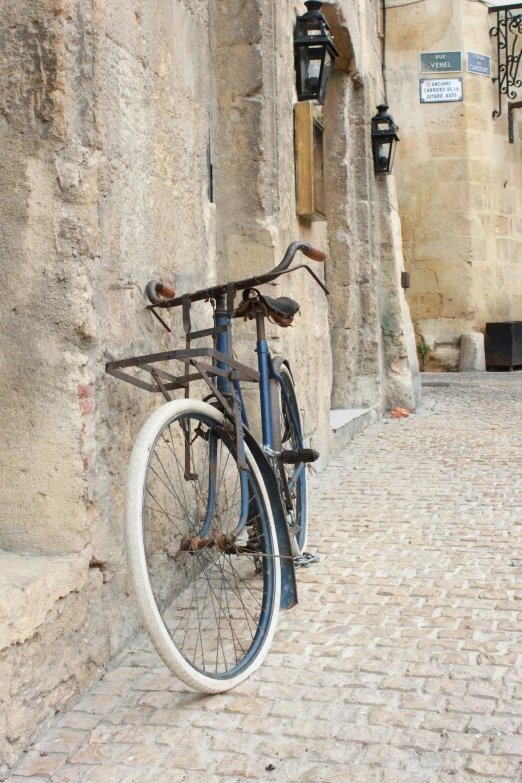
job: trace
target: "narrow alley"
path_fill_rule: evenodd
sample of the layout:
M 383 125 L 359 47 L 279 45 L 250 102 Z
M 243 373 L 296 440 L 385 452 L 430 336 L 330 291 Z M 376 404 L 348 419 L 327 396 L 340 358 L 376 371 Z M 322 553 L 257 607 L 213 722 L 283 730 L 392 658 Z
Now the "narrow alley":
M 270 654 L 260 670 L 236 690 L 216 697 L 190 692 L 169 674 L 145 637 L 139 637 L 78 702 L 38 736 L 8 780 L 17 783 L 132 783 L 235 783 L 244 779 L 296 783 L 461 783 L 522 781 L 522 374 L 423 374 L 424 404 L 419 413 L 402 420 L 383 419 L 367 429 L 311 483 L 312 531 L 308 548 L 320 555 L 320 563 L 298 572 L 300 603 L 295 610 L 282 615 Z

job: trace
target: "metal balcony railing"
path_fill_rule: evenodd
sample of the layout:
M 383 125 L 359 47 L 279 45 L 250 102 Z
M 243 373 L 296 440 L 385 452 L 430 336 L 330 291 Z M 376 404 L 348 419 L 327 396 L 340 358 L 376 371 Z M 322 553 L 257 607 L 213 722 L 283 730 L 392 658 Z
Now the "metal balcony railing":
M 498 110 L 493 111 L 493 118 L 499 117 L 502 112 L 502 95 L 507 96 L 508 101 L 512 101 L 518 97 L 518 91 L 522 86 L 520 67 L 522 52 L 522 3 L 510 4 L 510 5 L 491 7 L 488 13 L 496 15 L 496 26 L 490 27 L 490 36 L 497 39 L 497 75 L 493 77 L 493 81 L 498 83 Z M 509 107 L 511 120 L 511 109 L 516 107 Z

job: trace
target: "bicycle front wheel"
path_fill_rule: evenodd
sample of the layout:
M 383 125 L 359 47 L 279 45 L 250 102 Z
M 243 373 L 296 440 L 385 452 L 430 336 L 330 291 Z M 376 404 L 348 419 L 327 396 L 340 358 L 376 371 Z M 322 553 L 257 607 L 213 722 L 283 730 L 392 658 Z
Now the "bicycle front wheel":
M 125 528 L 127 555 L 132 585 L 142 620 L 157 651 L 167 666 L 186 684 L 202 692 L 215 693 L 230 689 L 248 677 L 262 662 L 268 650 L 275 630 L 280 600 L 280 567 L 275 528 L 265 486 L 252 454 L 245 446 L 247 470 L 242 481 L 237 459 L 235 433 L 230 431 L 222 413 L 207 403 L 194 400 L 168 402 L 152 415 L 142 428 L 132 452 L 126 485 Z M 242 509 L 247 511 L 246 524 L 235 541 L 229 538 L 239 521 Z

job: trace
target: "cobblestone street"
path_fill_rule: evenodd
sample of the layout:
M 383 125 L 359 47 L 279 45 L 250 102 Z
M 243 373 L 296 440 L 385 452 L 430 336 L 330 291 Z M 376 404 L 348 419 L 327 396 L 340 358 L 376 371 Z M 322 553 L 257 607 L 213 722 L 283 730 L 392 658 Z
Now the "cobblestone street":
M 467 375 L 424 375 L 424 407 L 405 420 L 383 420 L 366 429 L 312 484 L 310 550 L 321 555 L 320 563 L 298 573 L 300 603 L 292 612 L 282 613 L 272 649 L 260 670 L 235 691 L 207 698 L 189 691 L 170 675 L 144 637 L 138 640 L 68 712 L 57 716 L 53 726 L 35 740 L 9 780 L 18 783 L 132 783 L 235 783 L 244 779 L 285 783 L 461 783 L 522 781 L 522 373 Z

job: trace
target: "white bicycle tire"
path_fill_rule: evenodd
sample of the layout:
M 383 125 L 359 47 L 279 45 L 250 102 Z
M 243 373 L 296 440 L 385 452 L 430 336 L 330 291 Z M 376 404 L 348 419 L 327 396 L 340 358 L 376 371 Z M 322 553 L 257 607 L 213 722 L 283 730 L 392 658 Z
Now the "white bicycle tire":
M 135 442 L 130 459 L 126 483 L 124 524 L 127 559 L 132 588 L 142 622 L 154 647 L 168 668 L 187 685 L 200 692 L 209 694 L 223 692 L 233 688 L 250 676 L 262 663 L 270 647 L 277 623 L 280 600 L 281 584 L 280 568 L 275 568 L 274 607 L 265 639 L 258 653 L 246 669 L 230 679 L 217 679 L 209 676 L 192 667 L 174 644 L 164 624 L 155 601 L 147 569 L 143 530 L 143 507 L 147 472 L 150 456 L 160 432 L 174 416 L 184 413 L 193 412 L 206 415 L 220 424 L 224 423 L 224 415 L 210 404 L 201 401 L 188 399 L 168 402 L 151 415 L 142 428 Z M 254 473 L 262 493 L 273 543 L 274 555 L 278 556 L 277 536 L 267 491 L 259 469 L 249 449 L 245 443 L 245 457 L 250 469 Z

